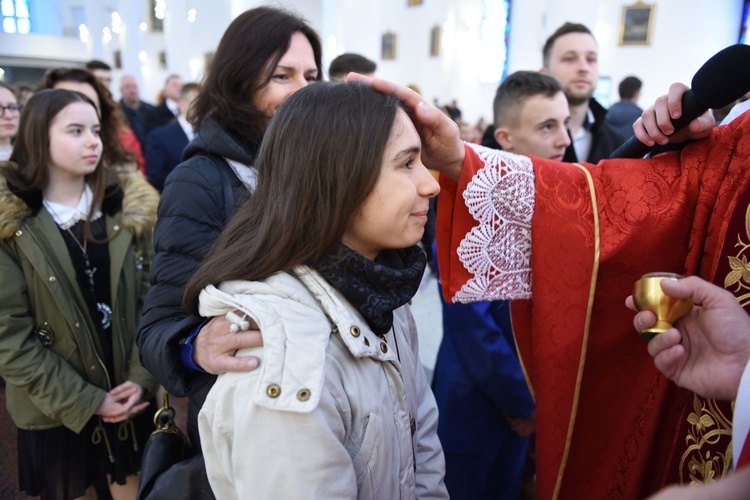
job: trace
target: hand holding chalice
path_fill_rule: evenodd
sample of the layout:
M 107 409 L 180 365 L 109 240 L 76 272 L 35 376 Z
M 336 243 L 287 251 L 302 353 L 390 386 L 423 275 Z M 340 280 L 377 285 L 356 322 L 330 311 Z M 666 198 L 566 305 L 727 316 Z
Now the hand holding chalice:
M 663 279 L 680 279 L 684 276 L 675 273 L 659 272 L 644 274 L 634 285 L 633 300 L 638 311 L 651 311 L 656 317 L 656 323 L 640 333 L 641 337 L 650 340 L 656 335 L 664 332 L 673 327 L 673 323 L 689 313 L 693 306 L 692 299 L 680 299 L 669 296 L 662 289 L 660 284 Z

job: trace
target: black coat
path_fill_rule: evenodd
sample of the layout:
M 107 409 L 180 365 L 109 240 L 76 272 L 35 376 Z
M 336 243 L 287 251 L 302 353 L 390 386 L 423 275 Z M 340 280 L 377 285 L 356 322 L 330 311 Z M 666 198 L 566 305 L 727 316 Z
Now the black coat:
M 160 126 L 165 125 L 173 120 L 177 117 L 170 109 L 165 102 L 157 106 L 153 106 L 146 112 L 144 132 L 146 136 L 154 129 Z
M 182 306 L 183 289 L 195 272 L 234 212 L 250 194 L 221 156 L 249 165 L 254 163 L 258 143 L 248 144 L 244 147 L 214 122 L 207 121 L 185 151 L 183 162 L 175 168 L 167 178 L 158 208 L 158 218 L 154 232 L 154 256 L 151 269 L 151 287 L 146 297 L 137 339 L 142 363 L 168 391 L 179 396 L 191 395 L 191 414 L 189 420 L 194 422 L 194 412 L 199 408 L 215 377 L 207 374 L 198 374 L 185 368 L 180 358 L 180 341 L 186 338 L 202 322 L 201 318 L 187 316 Z
M 612 152 L 625 142 L 624 138 L 608 123 L 605 120 L 607 110 L 593 98 L 589 102 L 589 108 L 594 115 L 595 121 L 591 128 L 592 138 L 591 148 L 588 157 L 585 161 L 592 163 L 597 163 L 602 159 L 609 158 Z M 573 163 L 584 160 L 580 159 L 578 160 L 571 137 L 571 144 L 567 147 L 562 161 Z
M 123 112 L 126 117 L 131 128 L 134 132 L 143 149 L 145 146 L 147 121 L 149 120 L 149 115 L 155 107 L 151 104 L 141 101 L 138 109 L 131 108 L 120 99 L 120 106 Z

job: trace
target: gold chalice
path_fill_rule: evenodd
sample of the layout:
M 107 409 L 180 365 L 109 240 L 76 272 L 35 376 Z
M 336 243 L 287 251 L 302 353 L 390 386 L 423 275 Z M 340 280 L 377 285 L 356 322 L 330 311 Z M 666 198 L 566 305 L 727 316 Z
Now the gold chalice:
M 665 294 L 660 285 L 661 279 L 680 279 L 684 276 L 675 273 L 659 272 L 644 274 L 639 280 L 635 282 L 633 296 L 634 302 L 638 311 L 650 311 L 655 315 L 657 320 L 654 326 L 639 333 L 641 337 L 650 340 L 656 335 L 672 328 L 674 322 L 689 313 L 693 306 L 692 299 L 678 299 Z

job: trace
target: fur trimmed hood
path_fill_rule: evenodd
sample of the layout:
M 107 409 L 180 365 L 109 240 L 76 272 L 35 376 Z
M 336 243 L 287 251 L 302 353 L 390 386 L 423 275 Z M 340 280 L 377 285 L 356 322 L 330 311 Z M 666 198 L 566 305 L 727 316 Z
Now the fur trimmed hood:
M 138 237 L 153 229 L 156 220 L 159 197 L 158 193 L 139 173 L 120 173 L 118 183 L 107 187 L 102 205 L 102 212 L 108 215 L 113 215 L 122 209 L 122 225 Z M 42 207 L 42 196 L 41 191 L 21 191 L 14 186 L 8 184 L 6 179 L 0 176 L 0 240 L 5 240 L 13 236 L 26 218 L 37 215 Z

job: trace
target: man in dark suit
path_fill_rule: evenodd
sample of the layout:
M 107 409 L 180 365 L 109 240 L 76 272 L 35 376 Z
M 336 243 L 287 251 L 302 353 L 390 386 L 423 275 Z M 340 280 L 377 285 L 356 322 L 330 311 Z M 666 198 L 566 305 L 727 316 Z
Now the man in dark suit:
M 174 120 L 179 113 L 178 102 L 180 98 L 183 82 L 180 76 L 173 74 L 167 78 L 163 92 L 164 101 L 147 113 L 145 131 L 146 135 L 157 127 L 164 125 Z
M 563 161 L 572 163 L 580 161 L 595 163 L 607 157 L 624 142 L 624 138 L 605 120 L 606 110 L 593 96 L 599 77 L 598 56 L 598 45 L 590 30 L 583 24 L 565 23 L 548 38 L 543 49 L 543 67 L 540 71 L 556 78 L 562 87 L 569 104 L 570 114 L 568 125 L 572 141 L 571 145 L 567 148 Z
M 136 136 L 142 147 L 145 147 L 146 133 L 146 128 L 148 117 L 155 106 L 140 99 L 140 95 L 138 82 L 134 76 L 128 75 L 124 75 L 121 80 L 120 92 L 121 94 L 120 106 Z
M 193 102 L 199 91 L 199 85 L 194 82 L 183 85 L 178 102 L 179 113 L 176 119 L 151 131 L 146 138 L 145 150 L 148 179 L 154 187 L 161 191 L 167 176 L 182 160 L 182 152 L 194 135 L 193 127 L 187 120 Z

